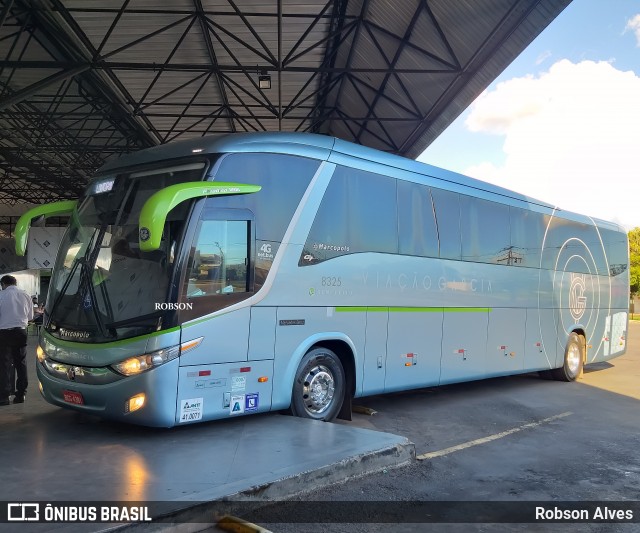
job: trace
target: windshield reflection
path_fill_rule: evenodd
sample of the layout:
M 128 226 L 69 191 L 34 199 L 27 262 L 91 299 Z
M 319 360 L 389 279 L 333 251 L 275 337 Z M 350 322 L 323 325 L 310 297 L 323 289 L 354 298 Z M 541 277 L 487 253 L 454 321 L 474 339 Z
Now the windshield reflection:
M 189 205 L 186 201 L 171 211 L 166 223 L 160 248 L 153 252 L 141 252 L 138 241 L 138 216 L 144 202 L 158 190 L 178 182 L 202 180 L 205 164 L 199 163 L 141 173 L 117 176 L 108 192 L 86 196 L 80 203 L 63 238 L 52 278 L 46 331 L 59 338 L 83 342 L 105 342 L 156 331 L 162 327 L 162 312 L 156 310 L 156 303 L 166 302 L 173 269 L 173 255 L 180 240 Z

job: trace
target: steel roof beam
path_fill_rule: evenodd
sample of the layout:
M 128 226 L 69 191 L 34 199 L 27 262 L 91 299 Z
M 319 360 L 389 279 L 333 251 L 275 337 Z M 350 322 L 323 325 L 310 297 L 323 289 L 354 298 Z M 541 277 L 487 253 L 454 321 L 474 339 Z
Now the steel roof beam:
M 282 72 L 283 68 L 282 49 L 282 0 L 278 0 L 277 7 L 277 12 L 278 16 L 277 23 L 277 48 L 278 62 L 277 66 L 278 82 L 278 130 L 282 132 Z
M 174 128 L 169 129 L 165 137 L 166 141 L 164 142 L 170 142 L 174 140 L 181 135 L 186 132 L 196 130 L 197 126 L 206 120 L 213 118 L 212 124 L 219 117 L 224 108 L 222 106 L 210 113 L 205 117 L 200 118 L 200 119 L 174 136 L 170 139 L 168 139 L 170 134 L 174 131 Z M 208 129 L 202 131 L 207 131 L 211 127 L 211 123 Z M 215 116 L 218 115 L 218 117 Z
M 175 72 L 184 71 L 199 73 L 214 73 L 241 72 L 252 69 L 240 64 L 211 66 L 200 63 L 173 63 L 161 66 L 157 63 L 128 61 L 109 61 L 99 60 L 95 62 L 45 61 L 34 61 L 0 60 L 0 68 L 5 67 L 27 69 L 43 69 L 66 68 L 85 66 L 93 70 L 128 70 L 157 71 L 161 68 L 165 71 L 171 71 Z M 282 67 L 283 72 L 296 73 L 330 73 L 341 74 L 345 73 L 418 74 L 430 73 L 437 74 L 444 74 L 459 73 L 458 69 L 408 68 L 392 68 L 388 67 L 382 68 L 376 67 L 362 68 L 333 67 L 321 65 L 317 67 L 288 65 Z M 349 32 L 357 26 L 348 25 Z M 341 43 L 346 40 L 347 35 L 341 39 Z M 263 67 L 268 70 L 271 66 Z
M 182 118 L 184 118 L 187 111 L 201 92 L 210 78 L 211 78 L 211 73 L 205 77 L 199 88 L 198 88 L 182 111 L 177 117 L 166 136 L 164 138 L 164 142 L 167 142 L 167 139 L 174 130 Z M 223 104 L 221 107 L 224 109 L 228 109 L 228 105 Z M 233 125 L 233 121 L 230 121 L 230 124 Z M 177 134 L 174 138 L 180 135 L 181 134 Z M 148 112 L 146 116 L 150 116 Z M 211 116 L 211 113 L 207 114 Z
M 211 65 L 214 69 L 217 86 L 222 98 L 224 107 L 229 111 L 231 110 L 224 82 L 220 75 L 218 60 L 209 31 L 203 6 L 201 0 L 193 0 L 197 13 L 201 31 L 205 44 Z M 230 120 L 230 128 L 232 132 L 236 131 L 235 121 Z
M 0 161 L 0 177 L 24 175 L 4 201 L 26 201 L 53 195 L 55 190 L 82 188 L 91 174 L 110 156 L 182 137 L 195 137 L 211 132 L 262 131 L 268 128 L 334 134 L 387 150 L 411 155 L 430 139 L 472 98 L 473 91 L 481 90 L 484 77 L 494 75 L 528 38 L 571 0 L 482 0 L 495 8 L 481 12 L 471 1 L 452 8 L 451 3 L 434 0 L 395 3 L 384 0 L 319 0 L 263 2 L 257 11 L 244 0 L 225 0 L 214 5 L 203 0 L 187 0 L 176 7 L 171 3 L 120 1 L 103 8 L 100 4 L 63 0 L 4 0 L 0 5 L 0 80 Z M 261 90 L 256 76 L 261 68 L 271 72 L 275 91 Z M 456 18 L 470 16 L 482 19 L 466 37 Z M 43 174 L 37 176 L 26 166 L 12 166 L 5 157 L 18 163 L 42 166 Z M 420 75 L 436 85 L 427 91 L 420 91 Z M 54 189 L 40 188 L 41 181 Z
M 299 48 L 306 38 L 320 21 L 326 12 L 333 3 L 333 1 L 329 0 L 318 15 L 314 19 L 296 42 L 282 62 L 283 65 L 293 61 L 331 39 L 332 39 L 336 36 L 331 31 L 322 39 L 299 54 L 294 56 L 295 51 Z
M 36 82 L 18 91 L 7 97 L 0 100 L 0 111 L 19 103 L 44 89 L 62 81 L 65 81 L 78 75 L 89 70 L 89 66 L 81 66 L 53 74 L 42 80 Z
M 259 125 L 261 129 L 255 128 L 256 131 L 266 131 L 265 127 L 251 110 L 251 108 L 247 107 L 244 101 L 240 95 L 235 90 L 232 85 L 238 86 L 237 87 L 249 96 L 259 102 L 254 96 L 236 82 L 230 79 L 226 79 L 226 83 L 228 88 L 233 94 L 240 103 L 249 113 Z
M 400 42 L 391 61 L 388 66 L 393 70 L 404 50 L 404 46 L 409 40 L 416 24 L 424 8 L 424 3 L 421 2 L 414 13 L 411 19 L 403 37 Z M 375 116 L 375 108 L 380 98 L 384 93 L 388 82 L 391 76 L 391 73 L 387 73 L 382 82 L 378 88 L 372 101 L 367 103 L 368 111 L 367 116 Z M 357 141 L 360 142 L 362 133 L 364 130 L 362 126 L 356 138 Z M 365 23 L 367 30 L 375 41 L 375 39 L 368 25 Z M 390 144 L 394 146 L 395 145 L 390 137 Z M 385 134 L 389 135 L 385 130 Z
M 254 37 L 262 47 L 263 49 L 270 58 L 272 65 L 277 66 L 278 62 L 275 56 L 271 52 L 269 48 L 264 42 L 258 33 L 254 28 L 248 21 L 246 17 L 233 0 L 227 0 L 228 2 L 249 30 Z
M 154 37 L 169 30 L 182 23 L 190 19 L 193 19 L 193 15 L 189 15 L 181 18 L 178 20 L 166 25 L 161 28 L 122 46 L 103 55 L 97 57 L 98 60 L 103 60 L 118 54 Z
M 0 13 L 0 28 L 1 30 L 8 16 L 13 4 L 13 0 L 5 0 L 4 5 L 1 12 Z
M 74 191 L 70 190 L 69 183 L 63 179 L 61 181 L 57 175 L 46 171 L 49 169 L 44 169 L 36 162 L 27 161 L 17 156 L 11 156 L 7 158 L 6 154 L 2 154 L 5 161 L 10 167 L 9 172 L 16 174 L 15 171 L 10 169 L 23 168 L 42 181 L 28 180 L 32 183 L 37 183 L 40 188 L 45 189 L 52 193 L 60 194 L 61 189 L 68 193 L 69 197 L 79 196 L 82 192 L 82 188 L 78 188 Z M 7 171 L 6 164 L 3 165 L 5 172 Z M 21 179 L 25 179 L 22 175 Z
M 119 117 L 115 116 L 113 111 L 109 119 L 119 119 L 119 126 L 124 136 L 131 135 L 132 131 L 136 133 L 140 148 L 156 145 L 159 141 L 159 137 L 153 138 L 154 129 L 153 124 L 145 120 L 144 116 L 140 117 L 144 127 L 131 112 L 127 106 L 133 108 L 135 104 L 131 96 L 116 76 L 108 68 L 104 72 L 104 76 L 92 69 L 83 80 L 96 92 L 102 97 L 114 104 L 114 111 L 118 110 Z M 83 63 L 96 56 L 96 50 L 91 42 L 86 36 L 60 0 L 50 0 L 54 7 L 54 11 L 37 11 L 41 22 L 40 29 L 58 48 L 66 57 Z M 71 32 L 71 35 L 62 25 L 66 25 Z M 121 127 L 124 125 L 128 126 L 127 130 Z
M 249 69 L 243 64 L 214 30 L 210 28 L 212 34 L 229 55 L 239 68 L 237 70 L 243 73 L 249 82 L 264 99 L 264 101 L 261 101 L 243 87 L 240 87 L 245 93 L 265 107 L 271 110 L 276 117 L 277 111 L 270 102 L 269 98 L 265 94 L 256 82 L 254 78 L 251 74 L 253 71 Z M 225 76 L 220 73 L 227 87 L 231 90 L 230 81 L 236 85 L 239 86 L 236 82 L 227 76 Z M 244 42 L 234 37 L 238 42 L 242 43 Z M 211 20 L 207 19 L 210 24 Z M 246 46 L 249 46 L 247 42 Z
M 26 32 L 28 36 L 23 45 L 22 49 L 18 55 L 18 61 L 23 60 L 24 55 L 33 37 L 33 32 L 29 30 L 30 16 L 25 16 L 20 29 L 17 33 L 11 35 L 15 37 L 7 53 L 7 58 L 11 57 L 20 41 L 21 36 Z M 10 85 L 16 70 L 15 67 L 7 78 L 3 80 L 4 87 L 0 93 L 0 98 L 11 91 Z M 0 66 L 0 76 L 4 74 L 5 67 Z
M 340 80 L 336 95 L 336 102 L 340 101 L 340 99 L 345 80 L 347 76 L 346 72 L 351 69 L 351 65 L 356 46 L 360 35 L 369 6 L 369 0 L 361 0 L 362 2 L 360 9 L 360 13 L 356 20 L 357 23 L 351 43 L 345 64 L 346 71 L 339 76 Z M 327 93 L 322 100 L 318 102 L 316 113 L 319 112 L 320 108 L 325 105 L 329 93 Z M 314 118 L 314 123 L 318 123 Z
M 260 57 L 265 60 L 266 63 L 273 67 L 276 67 L 276 63 L 274 59 L 263 53 L 245 41 L 244 41 L 228 30 L 221 25 L 215 22 L 210 18 L 206 17 L 207 24 L 211 27 L 211 31 L 219 42 L 226 48 L 227 48 L 222 41 L 213 30 L 213 28 L 217 29 Z M 228 48 L 227 50 L 228 54 L 229 52 Z
M 489 44 L 493 42 L 495 46 L 501 46 L 513 33 L 519 24 L 529 16 L 541 0 L 523 0 L 514 3 L 473 54 L 466 64 L 461 67 L 454 80 L 450 82 L 445 91 L 441 94 L 424 115 L 420 124 L 411 132 L 400 146 L 400 152 L 404 153 L 411 148 L 425 131 L 450 103 L 456 95 L 460 93 L 469 81 L 489 59 L 490 55 Z M 516 18 L 517 24 L 507 27 L 514 13 L 519 9 L 523 11 L 522 15 Z M 521 8 L 522 4 L 526 4 L 526 8 Z M 499 34 L 498 42 L 494 42 Z
M 171 9 L 137 8 L 133 7 L 126 10 L 128 14 L 134 14 L 145 15 L 149 14 L 172 15 L 186 15 L 193 14 L 193 10 L 181 9 L 177 8 Z M 99 8 L 81 7 L 67 7 L 66 10 L 70 13 L 109 14 L 118 13 L 121 8 L 104 6 Z M 208 9 L 204 9 L 202 13 L 206 16 L 225 17 L 236 17 L 238 13 L 227 11 L 219 11 Z M 283 13 L 283 18 L 288 19 L 311 19 L 316 18 L 316 15 L 301 13 L 290 13 Z M 276 18 L 277 14 L 273 12 L 257 11 L 250 14 L 251 17 L 269 18 Z M 345 19 L 356 18 L 345 14 Z M 332 15 L 326 15 L 322 18 L 330 19 Z

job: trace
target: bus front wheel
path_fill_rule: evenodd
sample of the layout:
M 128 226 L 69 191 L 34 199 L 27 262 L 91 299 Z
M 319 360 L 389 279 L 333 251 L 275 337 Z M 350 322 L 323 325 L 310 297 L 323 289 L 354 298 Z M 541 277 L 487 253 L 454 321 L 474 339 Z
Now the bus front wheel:
M 327 421 L 333 420 L 339 412 L 344 398 L 345 390 L 345 373 L 339 357 L 331 350 L 320 347 L 311 350 L 304 356 L 298 368 L 293 385 L 291 408 L 292 413 L 296 416 Z

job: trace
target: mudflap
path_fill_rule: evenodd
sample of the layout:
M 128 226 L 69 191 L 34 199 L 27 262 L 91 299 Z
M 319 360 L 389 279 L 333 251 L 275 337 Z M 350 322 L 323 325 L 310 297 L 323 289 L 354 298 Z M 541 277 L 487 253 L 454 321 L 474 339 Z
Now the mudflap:
M 352 420 L 352 396 L 351 391 L 347 391 L 347 392 L 343 401 L 342 406 L 337 416 L 338 419 L 350 421 Z

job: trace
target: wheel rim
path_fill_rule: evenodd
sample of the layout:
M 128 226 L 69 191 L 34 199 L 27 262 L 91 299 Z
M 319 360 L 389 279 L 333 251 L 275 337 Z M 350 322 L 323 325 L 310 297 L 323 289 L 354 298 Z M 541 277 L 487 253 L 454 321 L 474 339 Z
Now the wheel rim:
M 567 355 L 567 367 L 569 371 L 572 375 L 576 375 L 579 371 L 581 360 L 581 356 L 579 348 L 575 343 L 569 344 Z
M 323 365 L 318 365 L 310 369 L 304 379 L 302 392 L 305 408 L 308 413 L 312 415 L 319 415 L 328 410 L 333 401 L 335 392 L 335 379 L 330 369 Z

